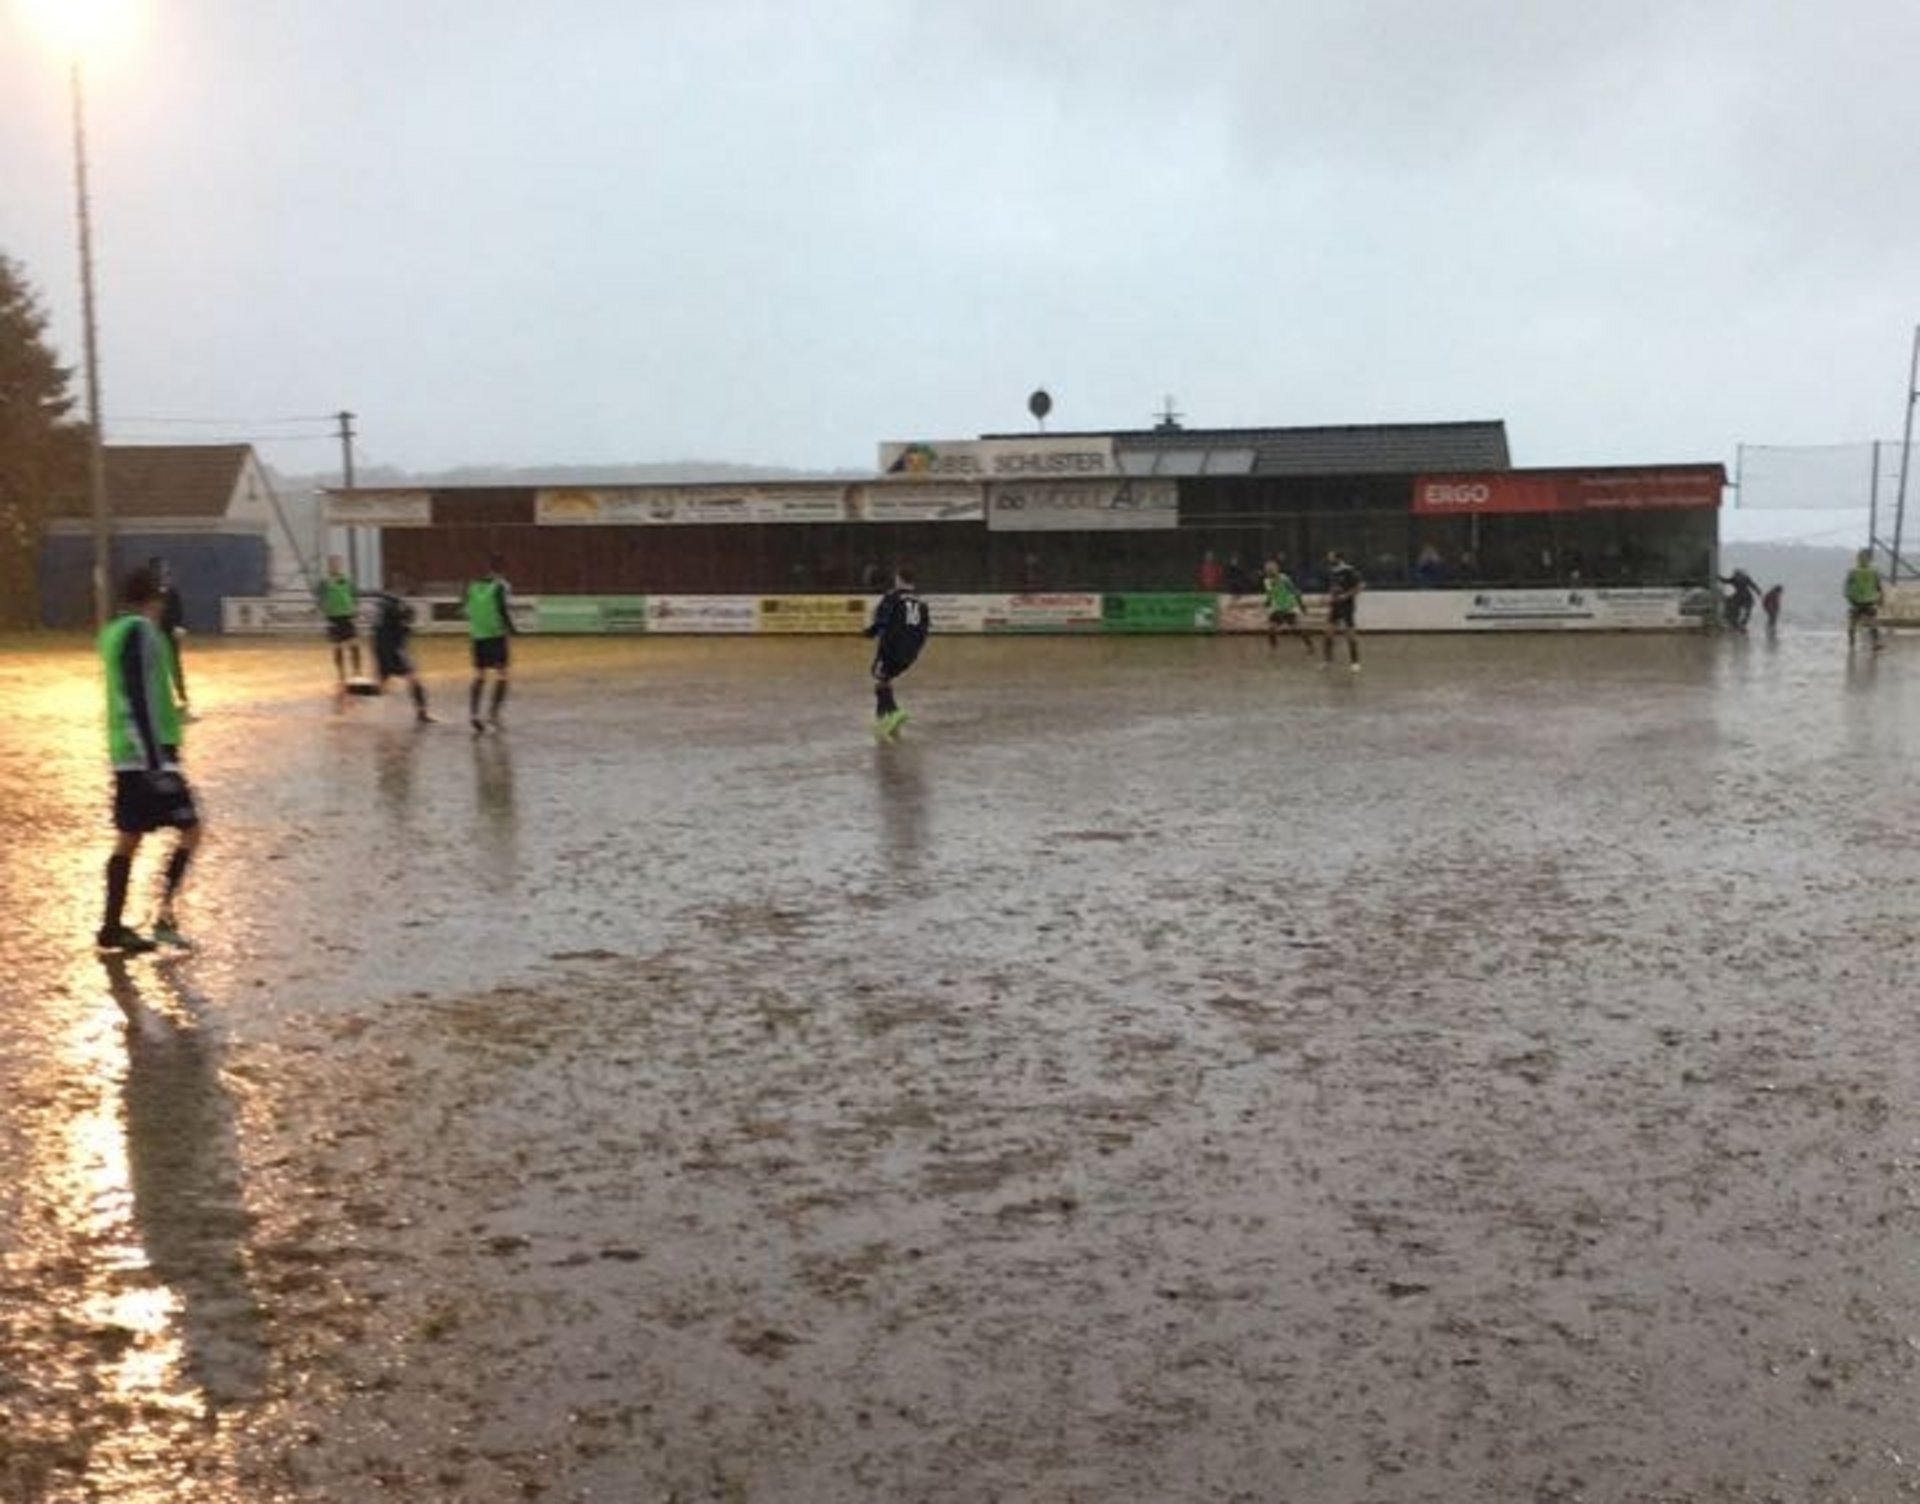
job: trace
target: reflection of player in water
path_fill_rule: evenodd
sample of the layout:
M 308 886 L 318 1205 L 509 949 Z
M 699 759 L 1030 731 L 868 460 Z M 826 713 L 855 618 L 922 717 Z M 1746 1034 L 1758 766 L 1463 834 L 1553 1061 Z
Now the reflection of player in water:
M 128 1064 L 124 1087 L 126 1149 L 133 1220 L 151 1272 L 178 1296 L 186 1371 L 212 1409 L 259 1397 L 268 1368 L 260 1308 L 248 1281 L 244 1253 L 250 1222 L 245 1204 L 232 1105 L 220 1077 L 220 1047 L 209 1031 L 200 1006 L 170 963 L 159 970 L 159 984 L 170 995 L 150 1006 L 123 957 L 102 958 L 110 992 L 125 1016 Z
M 913 889 L 916 879 L 907 875 L 918 870 L 917 863 L 925 851 L 928 796 L 918 749 L 911 745 L 900 745 L 885 751 L 875 748 L 875 775 L 881 820 L 880 833 L 882 853 L 887 870 L 890 891 L 903 895 Z
M 479 870 L 487 874 L 486 880 L 498 891 L 514 881 L 518 873 L 517 822 L 514 775 L 510 750 L 505 739 L 479 738 L 472 742 L 476 783 L 476 813 L 479 818 L 477 835 L 480 846 Z

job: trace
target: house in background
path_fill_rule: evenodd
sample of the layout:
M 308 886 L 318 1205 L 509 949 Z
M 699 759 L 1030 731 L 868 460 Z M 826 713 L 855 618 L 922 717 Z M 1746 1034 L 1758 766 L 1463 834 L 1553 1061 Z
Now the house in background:
M 315 549 L 318 506 L 308 497 L 296 504 L 307 525 L 289 514 L 251 445 L 107 445 L 104 454 L 113 577 L 155 556 L 165 558 L 180 592 L 189 630 L 205 633 L 220 631 L 224 596 L 259 597 L 283 589 L 301 589 Z M 60 503 L 42 541 L 39 572 L 40 620 L 51 627 L 85 627 L 93 622 L 93 528 L 85 500 Z

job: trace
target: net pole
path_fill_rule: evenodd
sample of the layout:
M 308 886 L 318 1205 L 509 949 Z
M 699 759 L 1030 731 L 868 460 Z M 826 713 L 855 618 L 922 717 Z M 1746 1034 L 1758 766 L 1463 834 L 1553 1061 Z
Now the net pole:
M 1869 548 L 1877 548 L 1879 540 L 1878 521 L 1878 500 L 1881 441 L 1872 440 L 1870 448 L 1871 471 L 1869 481 Z
M 1901 465 L 1896 496 L 1892 547 L 1891 580 L 1897 584 L 1901 573 L 1904 517 L 1911 449 L 1915 399 L 1920 393 L 1920 326 L 1915 327 L 1903 436 Z

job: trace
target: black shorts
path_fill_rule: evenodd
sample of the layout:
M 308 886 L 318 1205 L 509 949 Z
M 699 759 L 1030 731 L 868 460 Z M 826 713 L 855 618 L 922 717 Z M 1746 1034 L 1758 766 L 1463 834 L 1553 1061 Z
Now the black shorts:
M 1878 603 L 1850 603 L 1850 621 L 1855 622 L 1877 620 L 1878 608 Z
M 878 682 L 889 682 L 901 676 L 911 668 L 917 655 L 901 658 L 877 653 L 872 664 L 872 676 Z
M 1352 597 L 1330 601 L 1328 609 L 1328 624 L 1330 628 L 1344 627 L 1353 628 L 1355 623 L 1356 600 Z
M 1298 620 L 1298 611 L 1292 609 L 1281 611 L 1270 611 L 1267 616 L 1268 623 L 1278 626 L 1291 626 L 1296 624 Z
M 327 641 L 338 644 L 353 641 L 357 635 L 357 626 L 354 618 L 350 616 L 327 617 Z
M 414 664 L 404 648 L 376 642 L 376 679 L 381 682 L 393 678 L 411 678 L 415 672 Z
M 477 670 L 506 670 L 509 662 L 508 640 L 506 636 L 473 639 L 471 645 L 472 666 Z
M 114 829 L 124 833 L 141 834 L 168 827 L 183 829 L 197 826 L 200 822 L 192 791 L 184 776 L 176 771 L 162 773 L 116 770 L 113 806 Z

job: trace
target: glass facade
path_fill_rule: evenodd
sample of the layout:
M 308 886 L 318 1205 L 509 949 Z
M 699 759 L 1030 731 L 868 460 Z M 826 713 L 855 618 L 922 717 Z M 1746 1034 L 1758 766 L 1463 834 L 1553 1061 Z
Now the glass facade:
M 435 493 L 433 527 L 384 529 L 381 544 L 386 565 L 427 591 L 450 587 L 484 569 L 489 555 L 499 553 L 518 589 L 547 593 L 762 594 L 869 591 L 880 587 L 896 562 L 910 562 L 922 589 L 941 592 L 1124 591 L 1255 588 L 1264 560 L 1275 557 L 1308 589 L 1317 585 L 1328 550 L 1341 551 L 1376 589 L 1579 584 L 1672 585 L 1707 583 L 1714 568 L 1718 513 L 1710 507 L 1522 514 L 1420 516 L 1410 512 L 1412 475 L 1330 477 L 1182 477 L 1177 528 L 1074 531 L 991 531 L 982 520 L 954 521 L 535 526 L 533 492 Z

